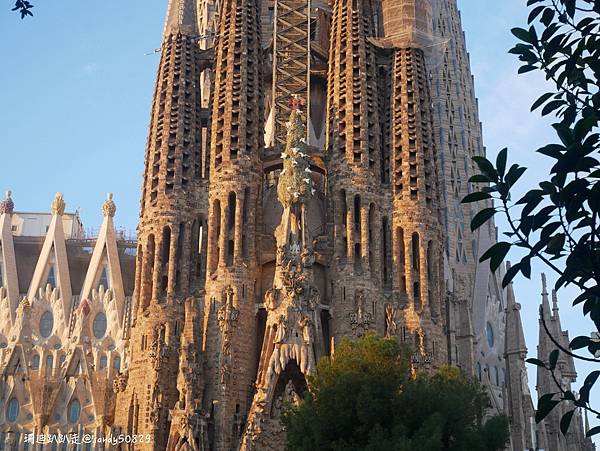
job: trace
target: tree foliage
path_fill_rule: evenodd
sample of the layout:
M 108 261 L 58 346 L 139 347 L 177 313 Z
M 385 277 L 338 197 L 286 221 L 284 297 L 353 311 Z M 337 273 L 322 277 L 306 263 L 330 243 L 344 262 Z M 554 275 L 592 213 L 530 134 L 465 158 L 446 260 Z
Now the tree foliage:
M 583 315 L 588 315 L 596 329 L 600 330 L 600 176 L 598 121 L 600 117 L 599 77 L 600 73 L 600 0 L 529 0 L 528 28 L 515 28 L 511 31 L 520 42 L 510 50 L 522 63 L 518 73 L 536 71 L 544 74 L 549 90 L 533 103 L 531 111 L 541 109 L 541 115 L 557 118 L 553 125 L 556 140 L 536 151 L 552 162 L 549 176 L 516 201 L 512 198 L 517 183 L 527 170 L 517 164 L 507 165 L 507 149 L 502 149 L 494 163 L 482 157 L 474 157 L 481 173 L 471 178 L 470 182 L 480 185 L 480 189 L 464 198 L 463 203 L 485 201 L 486 205 L 473 219 L 471 226 L 474 231 L 499 212 L 505 216 L 510 227 L 505 240 L 494 245 L 482 256 L 481 261 L 490 260 L 491 269 L 496 270 L 511 250 L 520 252 L 520 260 L 507 271 L 503 281 L 504 287 L 519 273 L 530 279 L 532 260 L 539 260 L 558 275 L 556 289 L 569 285 L 577 286 L 579 293 L 572 305 L 581 306 Z M 565 401 L 598 414 L 589 404 L 589 395 L 600 373 L 595 371 L 588 375 L 579 394 L 564 390 L 554 374 L 559 350 L 548 355 L 547 363 L 531 358 L 530 363 L 547 368 L 555 379 L 557 390 L 541 397 L 538 403 L 537 421 L 541 421 L 556 405 Z M 553 337 L 544 322 L 545 331 L 560 350 L 582 360 L 600 362 L 593 357 L 600 349 L 600 342 L 585 336 L 573 338 L 568 349 L 561 346 L 559 337 Z M 566 431 L 573 415 L 572 410 L 563 416 L 561 430 Z M 591 357 L 572 352 L 586 347 Z M 589 435 L 600 432 L 594 428 Z
M 28 16 L 33 16 L 33 14 L 30 10 L 35 6 L 26 0 L 16 0 L 15 5 L 12 9 L 12 11 L 16 11 L 20 13 L 21 17 L 21 19 L 23 19 Z
M 368 335 L 355 342 L 346 339 L 338 346 L 333 359 L 322 359 L 318 364 L 315 377 L 309 379 L 310 391 L 298 407 L 292 407 L 283 415 L 288 437 L 288 446 L 291 451 L 317 450 L 346 451 L 459 450 L 479 451 L 503 449 L 508 437 L 508 425 L 506 417 L 493 417 L 483 424 L 483 417 L 489 401 L 482 387 L 474 380 L 467 377 L 456 368 L 445 368 L 430 376 L 421 374 L 412 379 L 407 358 L 409 354 L 402 351 L 397 342 Z

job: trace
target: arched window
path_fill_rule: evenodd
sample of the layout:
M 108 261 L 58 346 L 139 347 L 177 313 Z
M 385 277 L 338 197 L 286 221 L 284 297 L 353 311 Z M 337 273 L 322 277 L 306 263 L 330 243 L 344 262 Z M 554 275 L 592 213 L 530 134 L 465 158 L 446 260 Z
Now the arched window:
M 17 419 L 19 413 L 20 407 L 18 400 L 16 398 L 12 398 L 9 402 L 7 408 L 6 415 L 7 421 L 11 422 L 15 422 Z
M 93 334 L 96 339 L 100 339 L 104 337 L 106 333 L 107 327 L 107 319 L 105 313 L 101 311 L 97 313 L 93 321 Z
M 100 358 L 100 365 L 99 363 L 100 369 L 105 369 L 107 366 L 107 359 L 106 355 L 102 355 Z
M 53 356 L 50 354 L 46 356 L 46 368 L 49 369 L 49 370 L 53 368 Z
M 119 356 L 115 356 L 113 360 L 113 369 L 120 370 L 121 363 L 121 359 Z
M 354 225 L 357 230 L 360 230 L 361 220 L 361 199 L 359 195 L 355 195 L 354 200 L 354 212 L 353 210 L 354 218 Z
M 39 329 L 40 335 L 44 338 L 48 338 L 52 333 L 54 324 L 53 315 L 51 311 L 45 311 L 42 315 L 40 319 L 39 325 Z
M 482 367 L 480 362 L 477 362 L 477 376 L 479 381 L 481 382 L 482 380 Z
M 486 336 L 489 347 L 492 348 L 494 345 L 494 333 L 493 326 L 488 322 L 487 321 L 486 328 Z
M 80 417 L 81 410 L 81 406 L 79 401 L 75 398 L 69 403 L 67 411 L 67 419 L 69 423 L 77 423 Z
M 160 257 L 162 266 L 161 269 L 161 288 L 162 292 L 166 292 L 168 286 L 170 254 L 171 240 L 171 228 L 167 226 L 163 228 L 162 239 L 162 245 Z
M 500 386 L 500 381 L 499 370 L 497 366 L 494 366 L 494 370 L 495 384 L 496 386 Z
M 35 353 L 32 358 L 32 365 L 31 363 L 32 369 L 38 369 L 40 365 L 40 358 L 39 354 Z

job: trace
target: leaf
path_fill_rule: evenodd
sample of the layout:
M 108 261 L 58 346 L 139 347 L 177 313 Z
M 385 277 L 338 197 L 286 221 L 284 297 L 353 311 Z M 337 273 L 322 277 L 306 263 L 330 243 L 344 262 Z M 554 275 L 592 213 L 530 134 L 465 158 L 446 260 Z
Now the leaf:
M 512 165 L 505 177 L 505 180 L 509 187 L 511 187 L 519 180 L 522 175 L 526 172 L 527 168 L 523 167 L 519 167 L 519 166 L 515 164 L 513 165 Z
M 575 350 L 583 348 L 588 346 L 591 340 L 589 337 L 585 336 L 579 336 L 577 337 L 576 337 L 570 342 L 569 347 L 571 350 Z
M 513 28 L 511 29 L 511 33 L 520 40 L 531 44 L 536 44 L 537 40 L 530 34 L 530 32 L 524 29 L 520 28 L 516 27 L 518 28 Z
M 486 251 L 480 258 L 480 262 L 484 262 L 485 260 L 490 259 L 490 268 L 492 272 L 495 272 L 504 260 L 511 248 L 511 243 L 505 242 L 498 242 Z
M 564 2 L 566 9 L 567 14 L 572 18 L 574 17 L 576 8 L 576 0 L 564 0 Z
M 538 108 L 555 94 L 553 93 L 547 93 L 543 95 L 534 102 L 531 108 L 531 111 L 533 111 Z
M 549 114 L 553 111 L 564 105 L 566 103 L 562 100 L 555 100 L 546 104 L 541 113 L 543 117 Z
M 478 166 L 482 173 L 486 176 L 492 181 L 496 181 L 498 178 L 498 173 L 491 162 L 484 157 L 478 156 L 471 158 Z
M 536 358 L 528 358 L 527 360 L 526 358 L 526 363 L 528 363 L 541 367 L 545 367 L 545 366 L 544 362 Z
M 503 278 L 502 283 L 502 288 L 506 288 L 511 282 L 518 273 L 519 272 L 521 267 L 520 263 L 518 263 L 508 268 Z
M 496 159 L 496 168 L 498 173 L 500 177 L 500 179 L 503 179 L 506 170 L 507 154 L 508 150 L 507 148 L 503 148 L 499 153 Z
M 566 435 L 571 423 L 572 418 L 575 411 L 574 409 L 573 409 L 564 414 L 561 419 L 560 424 L 560 429 L 564 436 L 565 435 Z
M 549 368 L 550 370 L 554 370 L 556 366 L 556 364 L 558 360 L 559 355 L 559 351 L 560 350 L 556 349 L 552 351 L 549 356 Z
M 536 17 L 540 15 L 541 13 L 546 7 L 545 5 L 541 5 L 534 8 L 533 9 L 530 13 L 528 17 L 528 23 L 530 23 L 534 21 Z
M 540 398 L 538 402 L 538 406 L 535 417 L 536 423 L 540 422 L 554 409 L 559 402 L 552 399 L 555 393 L 549 393 L 544 395 Z
M 470 203 L 493 198 L 492 197 L 491 194 L 483 192 L 475 192 L 466 196 L 462 199 L 461 203 Z
M 468 181 L 471 183 L 489 183 L 493 181 L 488 178 L 488 177 L 482 174 L 478 174 L 471 177 Z
M 538 149 L 537 152 L 550 157 L 552 158 L 559 159 L 562 157 L 562 152 L 566 150 L 564 146 L 556 144 L 550 144 Z
M 600 426 L 596 426 L 588 430 L 586 434 L 586 437 L 590 437 L 599 433 L 600 433 Z
M 558 233 L 550 239 L 546 249 L 547 253 L 556 255 L 563 251 L 565 243 L 566 237 L 565 233 Z
M 518 70 L 518 74 L 522 74 L 527 73 L 533 71 L 537 69 L 537 67 L 533 65 L 523 65 L 525 66 L 521 66 Z M 561 102 L 562 104 L 562 101 Z
M 471 231 L 475 231 L 491 218 L 493 217 L 496 212 L 496 208 L 485 208 L 477 213 L 473 218 L 471 222 Z
M 550 23 L 551 23 L 553 19 L 555 14 L 555 10 L 551 8 L 547 8 L 542 15 L 542 17 L 540 20 L 542 23 L 548 27 Z

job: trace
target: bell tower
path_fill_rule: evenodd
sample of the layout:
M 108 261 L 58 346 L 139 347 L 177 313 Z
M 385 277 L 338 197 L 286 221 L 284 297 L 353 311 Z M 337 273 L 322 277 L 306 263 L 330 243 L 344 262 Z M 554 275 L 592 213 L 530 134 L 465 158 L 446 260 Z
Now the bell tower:
M 138 239 L 134 301 L 128 364 L 114 386 L 117 392 L 116 427 L 131 434 L 150 435 L 150 443 L 138 443 L 139 449 L 166 449 L 170 419 L 169 412 L 179 398 L 176 385 L 181 335 L 184 324 L 184 300 L 197 295 L 204 279 L 205 263 L 204 248 L 201 244 L 206 229 L 207 185 L 205 166 L 207 152 L 202 143 L 202 136 L 206 129 L 207 116 L 201 107 L 200 74 L 209 64 L 199 46 L 195 0 L 170 0 L 168 7 L 151 115 L 145 160 Z

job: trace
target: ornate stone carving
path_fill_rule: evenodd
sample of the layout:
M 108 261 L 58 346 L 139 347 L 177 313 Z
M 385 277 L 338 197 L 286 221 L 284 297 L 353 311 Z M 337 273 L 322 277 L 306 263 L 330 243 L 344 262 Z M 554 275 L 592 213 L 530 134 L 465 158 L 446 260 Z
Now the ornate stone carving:
M 277 326 L 277 330 L 274 339 L 274 343 L 283 343 L 285 340 L 287 336 L 287 321 L 285 316 L 284 315 L 280 315 L 278 319 Z
M 364 289 L 358 289 L 355 294 L 355 308 L 356 310 L 349 315 L 350 324 L 353 331 L 356 336 L 363 336 L 369 328 L 372 321 L 372 314 L 366 311 L 365 307 L 366 299 Z
M 314 342 L 313 329 L 313 324 L 311 319 L 307 316 L 303 316 L 299 321 L 299 325 L 302 333 L 303 340 L 306 345 L 310 345 Z
M 302 271 L 302 266 L 292 261 L 289 261 L 282 265 L 281 277 L 282 283 L 287 295 L 294 301 L 300 295 L 304 292 L 304 287 L 306 280 L 306 274 Z
M 287 138 L 285 151 L 281 155 L 283 162 L 283 169 L 280 174 L 277 191 L 279 200 L 285 208 L 289 208 L 293 205 L 299 203 L 305 203 L 312 195 L 315 191 L 311 177 L 310 160 L 307 149 L 305 120 L 305 116 L 300 109 L 300 100 L 293 107 L 287 127 Z
M 125 391 L 127 387 L 128 377 L 128 372 L 124 372 L 124 373 L 119 372 L 113 381 L 113 391 L 116 393 L 123 392 Z
M 107 200 L 103 203 L 102 208 L 102 212 L 104 217 L 114 217 L 116 213 L 116 205 L 114 201 L 113 200 L 113 195 L 112 193 L 108 193 Z
M 63 194 L 59 192 L 60 193 L 56 193 L 54 200 L 52 202 L 51 207 L 51 211 L 53 215 L 57 215 L 61 216 L 64 214 L 66 206 L 63 196 Z
M 226 299 L 224 305 L 217 311 L 217 317 L 222 336 L 222 347 L 221 351 L 223 355 L 230 355 L 231 339 L 231 332 L 237 323 L 239 316 L 239 310 L 234 305 L 234 290 L 230 285 L 225 291 L 225 295 Z
M 266 291 L 265 296 L 265 305 L 268 310 L 274 310 L 278 307 L 279 303 L 279 298 L 280 292 L 279 290 L 275 288 L 271 288 Z
M 6 194 L 6 198 L 2 201 L 0 203 L 0 214 L 12 214 L 14 210 L 14 203 L 11 197 L 11 191 L 7 191 Z
M 164 323 L 155 327 L 153 331 L 153 336 L 154 338 L 149 348 L 148 354 L 153 368 L 157 370 L 160 369 L 170 350 L 169 346 L 165 342 L 165 328 Z
M 386 328 L 385 337 L 389 338 L 394 336 L 397 334 L 396 311 L 392 303 L 388 303 L 385 307 L 385 318 Z

